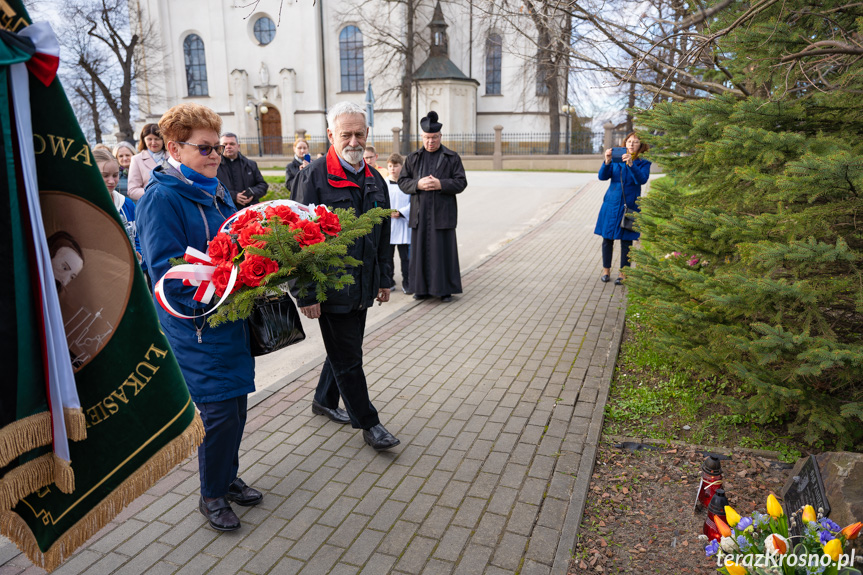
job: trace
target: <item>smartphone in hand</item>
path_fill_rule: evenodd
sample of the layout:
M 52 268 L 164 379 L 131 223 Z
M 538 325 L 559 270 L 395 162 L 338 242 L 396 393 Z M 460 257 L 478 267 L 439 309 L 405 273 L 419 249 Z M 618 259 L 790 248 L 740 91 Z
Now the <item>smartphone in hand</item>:
M 311 161 L 311 157 L 309 153 L 305 154 L 303 158 L 304 160 L 305 161 L 310 163 Z
M 623 163 L 623 160 L 622 156 L 627 153 L 626 147 L 612 147 L 612 153 L 611 162 Z

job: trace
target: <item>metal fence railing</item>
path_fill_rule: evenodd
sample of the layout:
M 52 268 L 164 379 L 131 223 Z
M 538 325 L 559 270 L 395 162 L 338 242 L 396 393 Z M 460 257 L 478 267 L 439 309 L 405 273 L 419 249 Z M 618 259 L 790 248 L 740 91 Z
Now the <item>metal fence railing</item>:
M 602 152 L 604 134 L 600 132 L 575 132 L 570 134 L 567 141 L 567 133 L 539 133 L 535 132 L 515 133 L 503 131 L 502 136 L 502 155 L 595 154 Z M 494 154 L 494 133 L 470 133 L 466 134 L 443 134 L 442 144 L 461 155 L 475 155 L 490 156 Z M 294 139 L 285 137 L 244 137 L 239 139 L 241 153 L 247 156 L 293 156 Z M 326 136 L 307 136 L 311 157 L 326 153 L 328 142 Z M 391 139 L 378 139 L 373 143 L 379 156 L 378 162 L 383 164 L 388 156 L 395 150 Z M 421 136 L 417 135 L 413 139 L 411 150 L 417 149 L 422 145 Z

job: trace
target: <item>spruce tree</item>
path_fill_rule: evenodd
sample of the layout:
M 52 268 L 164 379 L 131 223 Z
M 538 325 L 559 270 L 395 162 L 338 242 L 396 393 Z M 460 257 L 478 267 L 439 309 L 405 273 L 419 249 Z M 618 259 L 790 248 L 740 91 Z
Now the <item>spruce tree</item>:
M 745 399 L 731 404 L 762 422 L 784 422 L 815 446 L 863 447 L 863 95 L 863 61 L 831 56 L 830 65 L 814 69 L 810 59 L 799 66 L 783 66 L 782 58 L 806 49 L 819 40 L 836 40 L 838 30 L 863 31 L 863 9 L 833 1 L 822 2 L 813 16 L 810 4 L 796 0 L 770 5 L 751 22 L 719 40 L 717 52 L 730 57 L 727 67 L 735 85 L 746 86 L 747 97 L 728 96 L 658 105 L 637 115 L 655 160 L 664 167 L 666 175 L 652 182 L 649 195 L 641 200 L 640 226 L 643 249 L 632 255 L 637 265 L 629 282 L 633 295 L 645 300 L 658 345 L 704 375 L 729 375 L 741 384 Z M 740 15 L 733 11 L 711 25 L 719 29 Z

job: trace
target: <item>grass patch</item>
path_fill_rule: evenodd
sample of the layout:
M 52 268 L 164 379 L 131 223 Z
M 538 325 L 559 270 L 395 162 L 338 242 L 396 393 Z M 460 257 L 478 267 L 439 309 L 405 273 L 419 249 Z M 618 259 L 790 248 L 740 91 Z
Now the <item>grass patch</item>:
M 764 449 L 781 452 L 783 460 L 791 462 L 810 450 L 800 437 L 794 437 L 780 425 L 764 425 L 753 420 L 749 414 L 733 413 L 723 401 L 724 397 L 743 397 L 732 381 L 716 378 L 705 379 L 679 366 L 672 359 L 656 351 L 651 344 L 651 330 L 639 321 L 645 312 L 638 302 L 631 300 L 627 310 L 626 330 L 605 410 L 604 433 L 642 438 L 682 440 L 693 444 Z
M 269 184 L 284 184 L 286 179 L 286 175 L 264 175 L 264 180 Z

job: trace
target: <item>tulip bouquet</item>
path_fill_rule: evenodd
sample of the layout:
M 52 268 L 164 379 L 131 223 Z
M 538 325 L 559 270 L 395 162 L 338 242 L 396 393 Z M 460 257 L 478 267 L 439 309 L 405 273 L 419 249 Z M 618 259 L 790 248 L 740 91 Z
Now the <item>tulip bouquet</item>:
M 750 517 L 742 517 L 730 506 L 725 507 L 727 522 L 716 516 L 716 523 L 722 536 L 720 541 L 709 541 L 704 550 L 708 557 L 716 556 L 720 574 L 733 575 L 755 574 L 762 575 L 862 575 L 853 567 L 854 555 L 845 553 L 847 542 L 857 538 L 863 524 L 856 522 L 844 528 L 816 513 L 812 506 L 807 506 L 791 515 L 791 527 L 802 521 L 803 536 L 789 536 L 789 520 L 775 496 L 771 494 L 767 500 L 767 515 L 756 512 Z
M 331 211 L 325 206 L 307 206 L 288 200 L 273 200 L 245 208 L 226 220 L 209 243 L 206 254 L 190 248 L 182 260 L 159 281 L 155 289 L 157 300 L 170 313 L 182 317 L 172 309 L 160 286 L 165 279 L 182 279 L 188 284 L 199 287 L 194 299 L 208 304 L 213 295 L 220 298 L 208 320 L 212 327 L 224 322 L 247 318 L 251 314 L 256 298 L 282 294 L 287 290 L 289 281 L 295 281 L 301 298 L 312 288 L 319 302 L 325 301 L 327 289 L 342 289 L 353 282 L 353 277 L 345 272 L 347 267 L 361 265 L 360 261 L 348 255 L 348 247 L 358 239 L 372 232 L 374 226 L 390 215 L 390 210 L 376 207 L 356 217 L 352 209 Z

